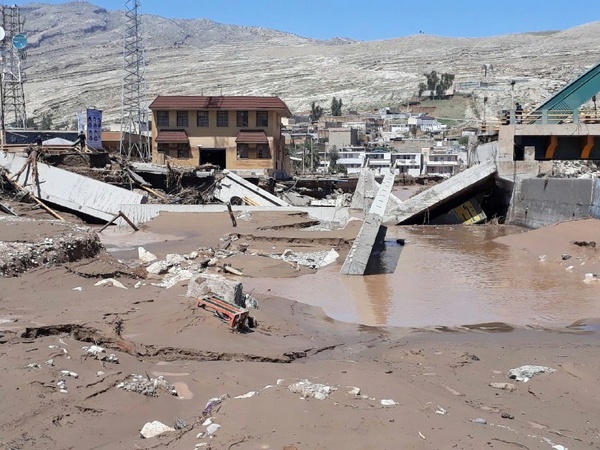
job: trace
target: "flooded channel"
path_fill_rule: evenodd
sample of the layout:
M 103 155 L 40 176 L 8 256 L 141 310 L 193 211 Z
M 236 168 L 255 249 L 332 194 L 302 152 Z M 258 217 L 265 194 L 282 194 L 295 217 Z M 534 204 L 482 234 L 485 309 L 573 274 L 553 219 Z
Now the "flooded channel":
M 501 322 L 521 326 L 565 326 L 583 318 L 600 316 L 599 286 L 583 283 L 580 275 L 568 272 L 561 267 L 542 264 L 531 254 L 492 241 L 496 238 L 516 231 L 508 227 L 488 226 L 454 227 L 428 227 L 389 227 L 387 235 L 387 249 L 381 253 L 379 264 L 383 273 L 366 276 L 343 276 L 339 274 L 340 264 L 320 270 L 318 273 L 297 278 L 279 278 L 247 279 L 243 280 L 245 290 L 275 295 L 322 307 L 327 315 L 340 320 L 364 324 L 413 327 L 442 326 L 450 327 L 493 322 Z M 396 239 L 405 239 L 405 245 L 396 244 Z

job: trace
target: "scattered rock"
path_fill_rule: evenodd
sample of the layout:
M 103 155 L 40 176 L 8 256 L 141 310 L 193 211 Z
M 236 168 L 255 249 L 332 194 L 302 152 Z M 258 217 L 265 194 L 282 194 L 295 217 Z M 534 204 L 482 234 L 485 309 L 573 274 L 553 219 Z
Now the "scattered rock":
M 501 416 L 502 418 L 507 419 L 512 419 L 510 420 L 514 419 L 514 416 L 508 413 L 502 413 Z
M 489 383 L 490 387 L 503 390 L 509 391 L 511 392 L 516 390 L 516 386 L 512 383 L 497 382 Z
M 93 285 L 96 286 L 111 285 L 111 286 L 123 289 L 128 289 L 122 283 L 112 278 L 108 278 L 97 282 Z
M 142 437 L 147 439 L 155 437 L 165 433 L 175 431 L 175 429 L 164 424 L 159 421 L 147 422 L 139 433 Z
M 483 424 L 483 425 L 487 424 L 487 420 L 483 418 L 475 418 L 477 419 L 472 419 L 471 422 L 474 423 L 479 424 Z
M 332 386 L 320 384 L 313 383 L 306 379 L 292 384 L 288 386 L 288 390 L 293 393 L 297 393 L 301 394 L 302 398 L 314 398 L 318 400 L 323 400 L 329 396 L 329 394 L 338 389 Z
M 223 276 L 211 274 L 201 274 L 196 277 L 191 279 L 188 285 L 187 296 L 196 299 L 210 293 L 216 294 L 223 298 L 224 300 L 245 308 L 242 283 L 235 281 L 229 280 Z
M 382 399 L 380 402 L 382 406 L 394 406 L 399 404 L 399 403 L 391 399 Z
M 584 276 L 584 282 L 589 283 L 600 280 L 599 279 L 598 274 L 590 273 L 586 273 Z
M 582 247 L 596 248 L 596 242 L 594 241 L 573 241 L 572 243 L 577 246 Z
M 41 367 L 40 364 L 36 363 L 31 363 L 27 365 L 26 368 L 33 369 L 39 369 Z
M 356 396 L 359 396 L 361 392 L 361 389 L 358 387 L 351 387 L 351 388 L 348 392 L 348 394 Z
M 245 394 L 234 397 L 236 399 L 243 399 L 250 398 L 257 394 L 257 392 L 255 391 L 251 391 Z
M 531 378 L 536 375 L 543 373 L 552 373 L 557 370 L 548 367 L 542 366 L 529 365 L 525 365 L 520 367 L 509 370 L 508 377 L 517 381 L 527 382 Z
M 146 270 L 149 274 L 153 274 L 157 275 L 166 273 L 170 267 L 169 264 L 165 261 L 160 260 L 149 265 L 146 269 Z
M 564 261 L 568 260 L 572 258 L 572 256 L 568 254 L 562 254 L 561 257 L 563 261 Z
M 221 425 L 215 423 L 211 423 L 207 428 L 207 431 L 208 435 L 213 435 L 220 427 L 221 429 Z
M 143 263 L 150 263 L 158 259 L 157 256 L 152 253 L 148 251 L 143 247 L 138 247 L 138 259 Z
M 119 389 L 142 394 L 151 397 L 158 397 L 161 390 L 173 395 L 178 396 L 175 386 L 167 383 L 164 377 L 160 376 L 156 378 L 146 378 L 142 375 L 132 374 L 129 380 L 124 381 L 115 386 Z
M 545 262 L 547 257 L 545 256 L 547 255 L 543 255 L 539 256 L 539 261 L 541 262 Z

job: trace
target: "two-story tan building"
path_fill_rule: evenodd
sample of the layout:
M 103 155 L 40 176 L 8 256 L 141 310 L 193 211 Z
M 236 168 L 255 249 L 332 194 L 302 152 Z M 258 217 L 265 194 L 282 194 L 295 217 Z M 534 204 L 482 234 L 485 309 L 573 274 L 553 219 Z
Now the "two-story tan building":
M 279 97 L 224 96 L 159 96 L 150 105 L 154 124 L 152 134 L 153 141 L 152 157 L 153 163 L 164 164 L 168 161 L 173 165 L 186 166 L 196 166 L 208 163 L 243 174 L 252 172 L 271 175 L 276 171 L 289 172 L 289 163 L 284 150 L 285 143 L 281 133 L 281 117 L 291 117 L 291 111 Z

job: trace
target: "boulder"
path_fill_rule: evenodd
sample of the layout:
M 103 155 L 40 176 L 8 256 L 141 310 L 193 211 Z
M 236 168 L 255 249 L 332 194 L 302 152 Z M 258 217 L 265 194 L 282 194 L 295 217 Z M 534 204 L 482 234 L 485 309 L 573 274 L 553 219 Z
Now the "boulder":
M 143 247 L 138 247 L 138 258 L 141 262 L 145 263 L 149 263 L 154 261 L 157 260 L 157 256 L 152 253 L 148 251 Z
M 168 432 L 175 431 L 175 429 L 164 424 L 159 421 L 155 421 L 146 423 L 140 432 L 140 435 L 144 438 L 149 439 Z

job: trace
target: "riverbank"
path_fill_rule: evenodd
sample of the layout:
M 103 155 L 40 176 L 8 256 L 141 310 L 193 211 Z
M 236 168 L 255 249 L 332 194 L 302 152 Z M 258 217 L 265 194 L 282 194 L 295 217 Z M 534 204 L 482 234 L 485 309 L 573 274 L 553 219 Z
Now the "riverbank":
M 426 326 L 400 327 L 376 326 L 338 321 L 325 314 L 321 308 L 282 298 L 279 288 L 253 289 L 261 309 L 251 311 L 259 326 L 247 334 L 233 333 L 209 312 L 196 308 L 192 299 L 186 297 L 186 281 L 167 289 L 153 285 L 158 279 L 138 279 L 139 267 L 116 275 L 126 289 L 109 285 L 95 286 L 101 271 L 85 272 L 81 268 L 99 262 L 79 260 L 77 272 L 70 266 L 38 269 L 17 278 L 3 278 L 0 311 L 0 383 L 4 407 L 0 413 L 0 442 L 10 449 L 75 448 L 193 448 L 202 443 L 212 449 L 365 449 L 598 448 L 599 436 L 595 400 L 599 394 L 598 322 L 583 315 L 574 327 L 515 326 L 513 321 L 488 323 L 461 321 L 462 326 L 441 326 L 433 320 Z M 175 242 L 179 250 L 188 252 L 205 245 L 217 247 L 228 228 L 206 218 L 200 222 L 189 216 L 189 230 L 171 232 L 173 222 L 184 223 L 175 215 L 149 225 L 138 239 L 163 258 Z M 118 388 L 135 374 L 154 379 L 162 376 L 173 389 L 156 389 L 156 398 Z M 290 392 L 289 386 L 304 379 L 331 387 L 331 393 L 321 400 Z M 526 383 L 508 379 L 508 370 L 529 364 L 549 367 L 557 371 L 538 375 Z M 178 429 L 148 440 L 138 436 L 145 423 L 157 420 Z M 326 268 L 277 279 L 287 283 L 291 298 L 295 279 L 309 285 Z M 256 275 L 238 278 L 247 292 L 273 273 L 261 266 Z M 536 256 L 520 257 L 542 275 L 555 276 L 554 265 L 541 265 Z M 306 240 L 281 244 L 261 239 L 262 251 L 295 243 L 295 251 L 309 248 Z M 280 240 L 289 233 L 307 233 L 296 228 L 273 228 L 262 231 Z M 208 417 L 220 426 L 211 439 L 204 424 Z M 98 358 L 82 348 L 93 345 L 106 349 Z M 457 248 L 451 243 L 438 248 L 438 255 L 448 255 Z M 203 414 L 210 399 L 223 396 L 223 402 Z M 513 383 L 509 390 L 491 387 L 489 383 Z M 481 254 L 481 247 L 471 246 L 471 257 Z M 318 239 L 329 239 L 328 231 L 319 230 Z M 337 292 L 337 302 L 349 301 L 342 292 Z M 499 253 L 507 244 L 489 244 Z M 262 227 L 266 219 L 255 219 L 254 227 Z M 122 240 L 121 248 L 134 242 Z M 588 289 L 595 285 L 579 282 Z M 493 280 L 490 274 L 480 280 Z M 399 255 L 402 262 L 409 253 Z

